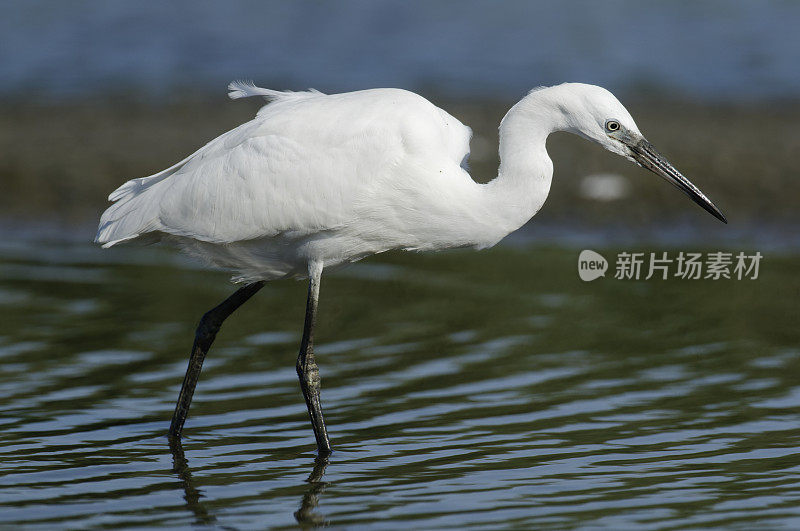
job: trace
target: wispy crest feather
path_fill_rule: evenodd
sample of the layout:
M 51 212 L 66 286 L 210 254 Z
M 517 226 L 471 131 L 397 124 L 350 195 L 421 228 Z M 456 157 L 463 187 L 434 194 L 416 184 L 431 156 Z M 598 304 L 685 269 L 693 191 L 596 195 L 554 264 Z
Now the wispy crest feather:
M 323 94 L 313 88 L 306 91 L 295 92 L 293 91 L 279 91 L 256 86 L 252 80 L 234 80 L 228 86 L 229 91 L 228 96 L 232 99 L 236 99 L 257 96 L 263 96 L 267 101 L 278 100 L 302 99 L 316 95 Z

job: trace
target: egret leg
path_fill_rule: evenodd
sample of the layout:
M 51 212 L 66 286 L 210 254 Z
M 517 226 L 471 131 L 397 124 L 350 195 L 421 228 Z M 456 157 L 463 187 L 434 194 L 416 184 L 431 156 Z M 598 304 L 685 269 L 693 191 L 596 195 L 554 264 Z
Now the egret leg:
M 205 357 L 215 338 L 224 320 L 249 299 L 264 286 L 265 281 L 259 281 L 242 287 L 224 301 L 203 315 L 196 330 L 195 338 L 188 366 L 172 419 L 169 433 L 170 439 L 179 439 L 187 416 L 193 395 L 202 367 Z
M 296 366 L 301 388 L 307 405 L 320 456 L 328 456 L 331 452 L 331 447 L 323 417 L 320 398 L 321 382 L 320 374 L 313 351 L 313 335 L 316 318 L 320 282 L 322 270 L 321 264 L 313 264 L 309 269 L 309 286 L 303 336 Z

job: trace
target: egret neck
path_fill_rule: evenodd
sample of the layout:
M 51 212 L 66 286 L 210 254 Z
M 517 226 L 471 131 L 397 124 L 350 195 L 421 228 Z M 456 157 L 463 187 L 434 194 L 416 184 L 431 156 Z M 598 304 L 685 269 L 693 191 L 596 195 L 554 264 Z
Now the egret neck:
M 565 118 L 564 112 L 541 96 L 541 91 L 534 91 L 512 107 L 504 117 L 499 127 L 499 146 L 500 164 L 497 177 L 485 186 L 489 201 L 493 203 L 491 210 L 498 216 L 499 222 L 508 233 L 518 229 L 533 217 L 543 205 L 549 193 L 553 172 L 553 164 L 546 150 L 546 139 L 552 133 L 558 131 L 571 131 L 572 127 Z

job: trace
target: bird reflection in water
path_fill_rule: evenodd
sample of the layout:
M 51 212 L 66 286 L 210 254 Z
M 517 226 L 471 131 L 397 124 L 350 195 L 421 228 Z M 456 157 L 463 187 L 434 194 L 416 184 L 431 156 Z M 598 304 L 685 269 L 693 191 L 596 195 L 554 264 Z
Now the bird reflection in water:
M 195 485 L 180 439 L 170 438 L 169 444 L 173 459 L 173 471 L 181 482 L 187 507 L 195 517 L 195 525 L 208 525 L 217 523 L 215 516 L 209 512 L 202 500 L 202 493 Z M 300 525 L 321 526 L 327 525 L 325 517 L 315 512 L 320 496 L 329 483 L 322 481 L 329 462 L 327 456 L 320 456 L 315 459 L 313 468 L 306 481 L 309 485 L 302 498 L 300 508 L 293 514 L 296 520 Z
M 173 458 L 173 471 L 177 476 L 181 482 L 184 492 L 184 498 L 189 509 L 194 514 L 196 525 L 204 525 L 213 524 L 216 519 L 213 515 L 209 513 L 205 506 L 201 501 L 201 491 L 196 488 L 180 440 L 175 438 L 171 438 L 169 443 Z
M 319 498 L 329 483 L 322 481 L 329 461 L 327 456 L 318 456 L 315 460 L 313 469 L 306 481 L 310 486 L 304 495 L 301 502 L 301 506 L 294 514 L 295 518 L 297 522 L 304 525 L 323 526 L 327 524 L 324 516 L 314 511 L 319 503 Z

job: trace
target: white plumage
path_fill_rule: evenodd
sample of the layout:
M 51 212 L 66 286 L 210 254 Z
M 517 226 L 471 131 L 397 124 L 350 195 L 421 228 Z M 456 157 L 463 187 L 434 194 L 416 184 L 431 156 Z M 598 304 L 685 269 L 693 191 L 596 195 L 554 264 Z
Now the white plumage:
M 376 89 L 329 95 L 318 92 L 280 92 L 237 81 L 229 86 L 231 98 L 262 96 L 271 101 L 250 121 L 218 137 L 172 167 L 151 176 L 128 181 L 108 197 L 114 203 L 103 213 L 96 239 L 106 247 L 145 236 L 168 241 L 218 267 L 232 271 L 236 280 L 247 281 L 306 276 L 310 262 L 319 262 L 327 268 L 391 249 L 428 250 L 462 246 L 488 247 L 525 223 L 542 205 L 549 190 L 553 167 L 544 147 L 547 135 L 559 129 L 574 132 L 597 142 L 612 151 L 633 159 L 630 143 L 642 137 L 631 116 L 606 89 L 580 83 L 536 89 L 510 110 L 500 126 L 501 164 L 498 178 L 487 184 L 476 184 L 462 166 L 469 153 L 470 129 L 419 95 L 399 89 Z M 629 136 L 623 139 L 604 128 L 609 119 L 617 121 Z
M 114 203 L 102 216 L 96 240 L 107 247 L 128 240 L 153 237 L 174 242 L 184 250 L 234 273 L 234 279 L 248 283 L 201 318 L 169 432 L 173 440 L 180 438 L 206 353 L 224 320 L 265 285 L 264 280 L 286 277 L 310 277 L 303 338 L 296 366 L 320 455 L 330 454 L 331 446 L 322 414 L 319 371 L 313 352 L 313 334 L 322 270 L 390 249 L 431 250 L 460 246 L 489 247 L 526 222 L 543 204 L 549 191 L 553 167 L 545 148 L 547 135 L 563 129 L 580 135 L 661 175 L 718 218 L 725 219 L 712 203 L 644 139 L 627 111 L 608 91 L 591 85 L 567 84 L 534 90 L 509 111 L 500 125 L 500 165 L 498 177 L 486 185 L 474 182 L 462 166 L 469 152 L 470 129 L 417 94 L 395 89 L 379 89 L 331 95 L 315 92 L 279 92 L 236 81 L 229 86 L 231 98 L 263 96 L 272 101 L 252 120 L 224 134 L 175 165 L 155 175 L 127 182 L 109 196 Z

